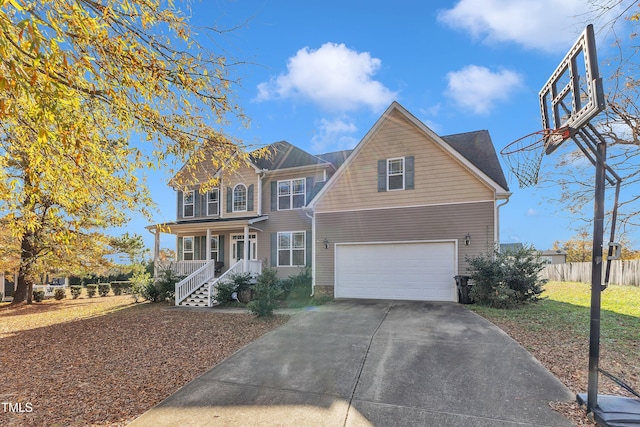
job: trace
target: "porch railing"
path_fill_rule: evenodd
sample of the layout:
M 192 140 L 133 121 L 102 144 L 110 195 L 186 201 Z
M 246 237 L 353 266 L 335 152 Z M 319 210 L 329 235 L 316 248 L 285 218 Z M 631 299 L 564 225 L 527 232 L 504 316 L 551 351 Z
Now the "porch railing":
M 192 293 L 209 280 L 215 276 L 215 266 L 216 262 L 212 260 L 202 266 L 194 271 L 184 279 L 175 285 L 175 304 L 178 305 Z
M 208 263 L 206 260 L 191 260 L 189 261 L 174 261 L 169 264 L 169 267 L 179 276 L 188 276 L 192 274 L 197 270 L 201 268 Z
M 248 273 L 255 277 L 261 273 L 262 264 L 261 261 L 247 261 L 247 271 L 244 271 L 244 260 L 240 260 L 230 268 L 224 273 L 215 280 L 209 284 L 208 294 L 209 300 L 209 307 L 213 306 L 214 295 L 214 291 L 220 283 L 235 274 Z

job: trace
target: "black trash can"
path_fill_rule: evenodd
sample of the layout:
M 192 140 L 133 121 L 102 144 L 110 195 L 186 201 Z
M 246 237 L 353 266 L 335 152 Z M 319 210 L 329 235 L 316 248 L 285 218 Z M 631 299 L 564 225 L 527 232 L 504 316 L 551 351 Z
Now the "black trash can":
M 453 277 L 455 278 L 458 291 L 459 303 L 466 304 L 470 304 L 473 302 L 471 298 L 469 293 L 471 285 L 469 285 L 468 281 L 470 278 L 470 276 L 462 275 L 457 275 Z

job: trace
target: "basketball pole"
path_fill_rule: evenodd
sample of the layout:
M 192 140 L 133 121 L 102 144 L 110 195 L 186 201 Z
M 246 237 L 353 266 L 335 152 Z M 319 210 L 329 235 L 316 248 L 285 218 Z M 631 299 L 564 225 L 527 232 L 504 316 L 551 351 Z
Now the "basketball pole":
M 602 279 L 603 249 L 604 217 L 606 162 L 606 143 L 601 140 L 597 145 L 595 184 L 594 201 L 594 219 L 592 261 L 592 278 L 590 324 L 589 366 L 587 400 L 587 411 L 591 412 L 597 407 L 600 342 L 600 326 Z

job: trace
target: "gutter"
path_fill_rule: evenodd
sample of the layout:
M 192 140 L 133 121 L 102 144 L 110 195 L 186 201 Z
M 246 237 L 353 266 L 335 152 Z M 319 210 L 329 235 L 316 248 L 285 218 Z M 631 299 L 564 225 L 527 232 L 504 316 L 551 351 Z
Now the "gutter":
M 509 203 L 510 197 L 512 193 L 509 193 L 506 198 L 505 198 L 503 203 L 499 204 L 496 205 L 496 223 L 494 229 L 495 227 L 496 233 L 496 241 L 498 246 L 497 247 L 499 251 L 500 245 L 500 208 Z
M 313 210 L 309 210 L 307 207 L 303 208 L 306 216 L 312 220 L 312 249 L 311 247 L 312 253 L 312 289 L 310 297 L 313 297 L 315 292 L 315 282 L 316 268 L 315 270 L 316 263 L 316 259 L 315 255 L 316 249 L 316 231 L 315 214 Z M 311 212 L 311 215 L 308 213 Z

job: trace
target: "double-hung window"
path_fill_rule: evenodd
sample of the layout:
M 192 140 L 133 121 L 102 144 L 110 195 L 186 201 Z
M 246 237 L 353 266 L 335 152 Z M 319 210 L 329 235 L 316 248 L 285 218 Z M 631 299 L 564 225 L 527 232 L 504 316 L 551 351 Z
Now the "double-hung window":
M 194 204 L 195 200 L 194 191 L 187 191 L 183 193 L 183 217 L 193 217 L 194 215 Z
M 303 231 L 298 232 L 279 232 L 277 237 L 278 247 L 278 266 L 304 266 L 306 257 L 305 250 L 305 236 L 307 234 Z
M 233 212 L 242 212 L 247 211 L 247 187 L 243 184 L 239 184 L 234 187 L 233 192 Z
M 306 202 L 306 181 L 304 177 L 299 179 L 285 180 L 279 181 L 277 186 L 278 192 L 278 210 L 284 210 L 302 208 Z
M 194 237 L 184 237 L 183 240 L 183 260 L 187 261 L 188 260 L 194 260 Z
M 219 251 L 219 239 L 217 235 L 215 236 L 211 236 L 210 245 L 210 259 L 214 261 L 218 261 Z
M 399 158 L 393 158 L 387 159 L 387 190 L 404 190 L 405 186 L 405 170 L 404 157 Z
M 211 216 L 219 214 L 219 189 L 212 189 L 207 194 L 207 215 Z

